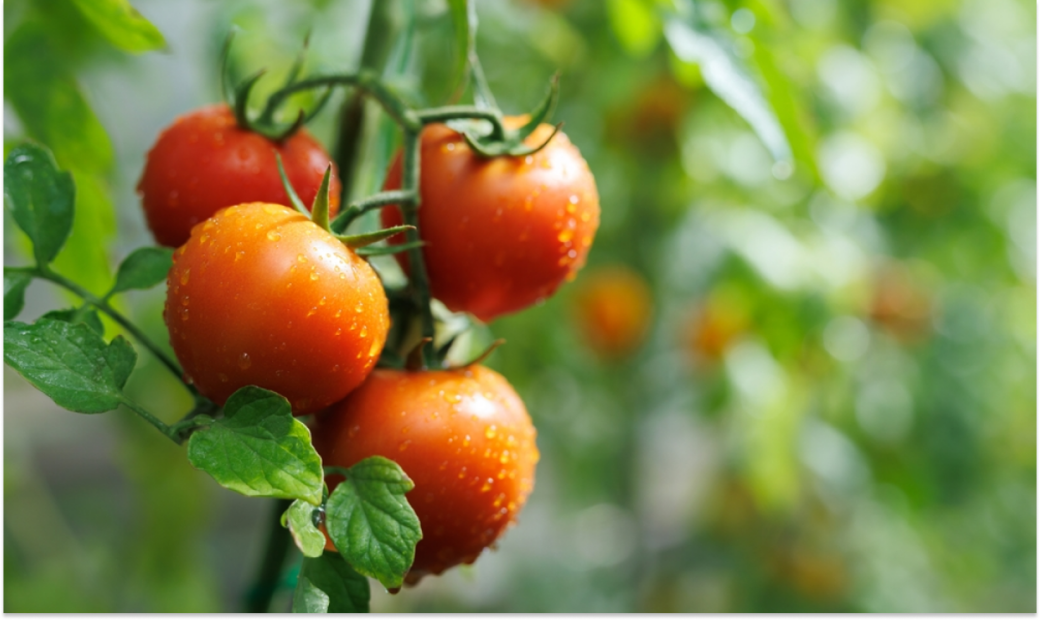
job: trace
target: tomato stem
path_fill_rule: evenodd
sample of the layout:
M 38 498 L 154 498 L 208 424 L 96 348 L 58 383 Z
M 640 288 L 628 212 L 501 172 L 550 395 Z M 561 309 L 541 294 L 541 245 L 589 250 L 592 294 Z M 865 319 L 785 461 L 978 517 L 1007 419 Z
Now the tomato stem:
M 492 123 L 492 131 L 486 138 L 490 140 L 500 141 L 506 139 L 506 130 L 503 123 L 501 112 L 496 109 L 484 109 L 473 106 L 456 105 L 417 111 L 417 115 L 423 124 L 440 123 L 452 120 L 462 120 L 466 119 L 477 120 L 486 120 Z
M 126 317 L 113 308 L 106 300 L 99 299 L 77 284 L 54 272 L 47 267 L 42 267 L 28 272 L 36 277 L 46 280 L 63 287 L 80 297 L 86 302 L 106 314 L 129 333 L 140 344 L 147 349 L 177 377 L 196 400 L 200 399 L 198 392 L 195 387 L 183 381 L 183 372 L 177 363 L 163 351 Z
M 352 221 L 369 211 L 389 205 L 411 200 L 416 196 L 414 192 L 399 190 L 391 190 L 378 193 L 351 204 L 345 209 L 340 212 L 331 224 L 332 233 L 341 234 L 347 228 Z
M 124 396 L 120 400 L 122 404 L 135 413 L 173 441 L 178 445 L 182 443 L 183 439 L 179 437 L 180 434 L 142 407 Z
M 419 212 L 421 197 L 419 192 L 421 147 L 420 130 L 406 129 L 404 133 L 402 167 L 402 190 L 412 193 L 411 199 L 400 203 L 404 224 L 415 227 L 405 232 L 408 242 L 417 243 L 421 241 L 419 227 Z M 419 310 L 421 322 L 421 338 L 429 338 L 432 343 L 435 333 L 435 327 L 431 304 L 431 293 L 421 246 L 408 249 L 409 273 L 415 303 Z M 436 356 L 432 346 L 422 344 L 422 360 L 426 368 L 434 368 L 436 364 Z

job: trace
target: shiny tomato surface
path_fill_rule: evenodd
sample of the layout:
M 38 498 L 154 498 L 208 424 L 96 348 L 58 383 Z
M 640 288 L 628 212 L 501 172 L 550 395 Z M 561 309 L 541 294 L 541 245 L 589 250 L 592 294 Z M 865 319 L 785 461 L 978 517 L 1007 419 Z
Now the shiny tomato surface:
M 149 228 L 159 244 L 176 248 L 187 241 L 193 226 L 211 216 L 222 208 L 249 202 L 263 202 L 290 205 L 277 169 L 275 152 L 280 154 L 291 184 L 306 206 L 311 207 L 330 159 L 319 143 L 302 129 L 278 144 L 261 135 L 240 128 L 228 106 L 221 104 L 204 107 L 182 116 L 162 132 L 147 156 L 144 170 L 137 186 Z M 339 206 L 340 183 L 334 171 L 330 187 L 330 212 L 335 213 Z
M 423 253 L 433 295 L 454 312 L 469 312 L 486 323 L 503 314 L 513 313 L 551 296 L 564 281 L 572 278 L 584 264 L 600 220 L 599 198 L 593 175 L 578 150 L 563 133 L 558 133 L 545 148 L 530 156 L 482 158 L 471 150 L 461 134 L 444 125 L 429 125 L 422 132 L 419 224 L 421 238 L 426 242 Z M 389 170 L 386 189 L 400 188 L 401 162 L 399 157 Z M 552 133 L 552 126 L 540 125 L 526 141 L 530 145 L 539 145 Z M 403 219 L 396 206 L 383 209 L 383 225 L 399 225 Z M 510 118 L 506 124 L 517 126 L 524 119 Z M 396 255 L 407 270 L 407 255 Z
M 164 316 L 174 350 L 187 376 L 201 393 L 221 405 L 238 388 L 253 384 L 287 397 L 297 415 L 315 412 L 343 398 L 366 378 L 380 355 L 389 326 L 388 303 L 379 279 L 369 264 L 302 214 L 280 205 L 252 203 L 226 208 L 193 229 L 190 240 L 174 252 L 174 265 L 169 274 Z
M 533 488 L 535 467 L 539 458 L 533 425 L 520 398 L 502 376 L 480 365 L 454 371 L 410 372 L 377 368 L 362 385 L 342 402 L 319 415 L 313 433 L 314 443 L 326 466 L 350 466 L 367 457 L 379 455 L 396 461 L 416 485 L 406 496 L 420 520 L 423 536 L 416 549 L 415 561 L 405 580 L 412 585 L 427 574 L 437 574 L 460 563 L 472 563 L 516 518 Z M 329 476 L 330 490 L 342 479 L 338 476 Z

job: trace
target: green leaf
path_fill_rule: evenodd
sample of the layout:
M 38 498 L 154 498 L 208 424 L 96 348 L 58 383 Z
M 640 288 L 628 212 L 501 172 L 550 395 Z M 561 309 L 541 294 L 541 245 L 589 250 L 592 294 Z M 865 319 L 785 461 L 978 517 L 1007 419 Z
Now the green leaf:
M 69 323 L 81 323 L 92 329 L 96 333 L 102 337 L 104 334 L 104 326 L 96 310 L 92 308 L 87 307 L 83 308 L 74 308 L 50 311 L 43 315 L 40 319 L 50 319 L 62 321 Z
M 367 579 L 354 570 L 340 555 L 334 552 L 327 552 L 315 558 L 305 558 L 302 564 L 293 598 L 292 609 L 293 613 L 369 613 L 370 589 Z
M 763 95 L 758 84 L 751 76 L 747 68 L 733 50 L 733 45 L 720 34 L 688 23 L 677 16 L 672 16 L 665 25 L 665 35 L 676 56 L 686 62 L 696 63 L 700 66 L 705 83 L 714 93 L 748 122 L 776 161 L 790 162 L 792 158 L 790 145 L 774 111 Z
M 58 54 L 55 42 L 49 38 L 42 24 L 30 21 L 23 24 L 4 41 L 4 97 L 11 104 L 21 121 L 28 135 L 52 149 L 55 157 L 62 167 L 98 174 L 106 173 L 111 167 L 114 157 L 111 143 L 105 130 L 84 98 L 66 61 Z
M 465 88 L 468 73 L 467 68 L 469 57 L 475 45 L 475 36 L 477 23 L 474 2 L 467 0 L 447 0 L 454 30 L 454 50 L 455 60 L 453 73 L 457 78 L 459 85 L 457 92 L 461 93 Z
M 313 504 L 297 499 L 282 516 L 282 527 L 288 527 L 297 546 L 306 557 L 321 557 L 326 542 L 325 535 L 315 526 L 314 519 L 315 513 L 319 511 Z
M 413 488 L 414 484 L 397 464 L 383 457 L 376 456 L 365 459 L 351 467 L 345 480 L 337 486 L 326 502 L 326 527 L 333 542 L 350 564 L 360 573 L 377 579 L 387 588 L 399 588 L 414 559 L 415 546 L 422 537 L 419 520 L 403 495 Z
M 68 237 L 73 223 L 75 189 L 71 174 L 59 170 L 50 153 L 43 147 L 33 144 L 24 144 L 14 149 L 4 163 L 4 193 L 5 201 L 17 225 L 24 231 L 33 243 L 33 253 L 39 265 L 47 265 L 56 256 Z
M 120 265 L 116 276 L 116 280 L 109 294 L 113 294 L 134 289 L 148 289 L 164 281 L 172 265 L 172 248 L 144 247 L 133 251 Z
M 82 413 L 99 413 L 115 409 L 123 401 L 122 389 L 136 362 L 136 354 L 132 346 L 123 337 L 118 337 L 108 344 L 90 327 L 81 323 L 71 323 L 50 319 L 42 319 L 33 324 L 6 322 L 4 326 L 4 360 L 38 389 L 50 397 L 62 408 Z
M 32 280 L 32 276 L 23 272 L 9 272 L 5 270 L 4 275 L 4 321 L 15 319 L 24 307 L 24 297 L 26 289 Z
M 647 0 L 609 0 L 607 4 L 607 13 L 612 29 L 625 51 L 636 57 L 644 57 L 650 54 L 656 47 L 660 39 L 662 27 L 651 3 Z
M 320 458 L 311 444 L 310 430 L 292 416 L 290 404 L 285 398 L 273 392 L 249 385 L 234 393 L 224 405 L 224 417 L 215 421 L 212 426 L 196 431 L 189 440 L 188 457 L 193 466 L 209 474 L 222 486 L 248 496 L 301 499 L 318 506 L 322 501 L 323 475 Z
M 74 4 L 99 32 L 115 46 L 125 51 L 137 53 L 163 48 L 166 42 L 160 31 L 137 11 L 127 0 L 73 0 Z

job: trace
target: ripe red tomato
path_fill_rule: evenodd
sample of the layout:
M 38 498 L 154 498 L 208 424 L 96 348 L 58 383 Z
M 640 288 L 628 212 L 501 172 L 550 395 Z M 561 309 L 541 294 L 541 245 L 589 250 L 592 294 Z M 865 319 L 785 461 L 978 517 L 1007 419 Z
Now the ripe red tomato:
M 407 496 L 419 519 L 424 534 L 405 582 L 415 584 L 426 574 L 437 574 L 460 563 L 472 563 L 515 519 L 533 488 L 535 465 L 540 457 L 535 442 L 535 430 L 520 398 L 502 376 L 480 365 L 454 371 L 412 372 L 378 369 L 341 403 L 318 416 L 313 438 L 325 466 L 350 466 L 367 457 L 379 455 L 396 461 L 416 485 Z M 330 490 L 342 479 L 338 476 L 329 476 Z M 334 550 L 330 540 L 326 549 Z
M 194 225 L 208 218 L 224 207 L 250 202 L 290 204 L 281 182 L 274 153 L 280 153 L 289 180 L 305 205 L 312 204 L 330 159 L 319 144 L 303 129 L 280 143 L 276 143 L 261 135 L 240 128 L 228 106 L 221 104 L 201 108 L 179 118 L 162 132 L 147 156 L 144 170 L 137 189 L 142 201 L 148 225 L 159 244 L 175 248 L 186 242 Z M 330 213 L 335 214 L 339 205 L 340 183 L 334 172 L 330 186 Z
M 487 322 L 501 315 L 520 310 L 552 295 L 564 279 L 572 279 L 583 265 L 599 223 L 599 199 L 592 173 L 576 147 L 561 132 L 541 151 L 525 157 L 481 158 L 470 149 L 461 134 L 444 125 L 429 125 L 422 132 L 420 234 L 427 244 L 423 249 L 432 294 L 454 312 L 466 311 Z M 389 171 L 386 189 L 400 188 L 401 164 L 399 156 Z M 553 129 L 544 123 L 526 140 L 531 146 L 542 143 Z M 397 207 L 383 209 L 384 226 L 400 225 L 402 218 Z M 397 254 L 399 262 L 407 269 L 407 255 Z M 507 124 L 517 126 L 525 119 L 509 118 Z
M 643 341 L 652 317 L 652 300 L 648 286 L 640 275 L 625 267 L 615 266 L 597 270 L 584 278 L 575 300 L 573 317 L 580 332 L 591 349 L 602 357 L 609 359 L 620 358 L 634 351 Z
M 274 204 L 252 203 L 226 208 L 193 229 L 190 240 L 174 253 L 174 265 L 168 276 L 164 316 L 174 350 L 186 374 L 202 394 L 220 405 L 241 386 L 254 385 L 280 393 L 290 400 L 295 415 L 315 412 L 341 399 L 365 379 L 379 357 L 389 326 L 388 303 L 379 278 L 369 265 L 339 241 L 297 211 Z

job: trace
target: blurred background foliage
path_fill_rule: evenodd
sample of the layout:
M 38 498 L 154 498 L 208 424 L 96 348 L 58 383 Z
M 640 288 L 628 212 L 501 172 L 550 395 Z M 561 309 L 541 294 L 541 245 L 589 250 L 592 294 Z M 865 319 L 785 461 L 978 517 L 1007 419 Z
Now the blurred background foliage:
M 374 611 L 918 611 L 1036 611 L 1036 5 L 1024 0 L 567 0 L 480 0 L 477 45 L 487 78 L 505 112 L 532 109 L 553 71 L 561 71 L 560 119 L 597 176 L 603 221 L 584 272 L 545 304 L 472 332 L 471 348 L 500 335 L 509 341 L 490 360 L 521 393 L 540 433 L 537 487 L 517 526 L 477 562 L 393 596 L 374 585 Z M 310 31 L 310 69 L 351 70 L 361 63 L 370 8 L 366 0 L 132 2 L 156 28 L 119 29 L 134 14 L 102 14 L 87 0 L 10 0 L 4 3 L 4 148 L 28 137 L 46 144 L 73 174 L 78 188 L 76 228 L 56 267 L 100 292 L 110 280 L 114 262 L 150 240 L 134 190 L 147 148 L 174 116 L 219 99 L 217 58 L 230 25 L 242 28 L 231 62 L 239 76 L 266 65 L 273 74 L 258 87 L 274 89 Z M 238 609 L 260 557 L 269 506 L 225 491 L 188 465 L 182 451 L 128 415 L 80 416 L 61 411 L 4 367 L 4 611 L 208 611 Z M 442 104 L 455 88 L 452 23 L 444 0 L 397 0 L 369 48 L 386 62 L 385 76 L 418 103 Z M 131 383 L 132 397 L 172 421 L 191 403 L 144 351 Z M 395 137 L 384 119 L 370 115 L 355 197 L 378 189 Z M 123 307 L 163 343 L 162 290 L 129 294 Z M 29 316 L 70 302 L 37 282 L 26 296 Z M 23 263 L 25 243 L 5 212 L 4 264 Z M 332 149 L 340 93 L 310 129 Z M 661 18 L 670 7 L 681 9 L 681 23 Z M 378 264 L 392 278 L 392 260 Z

